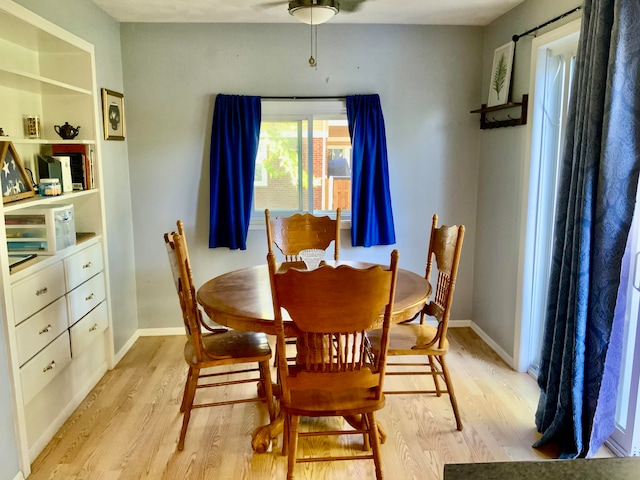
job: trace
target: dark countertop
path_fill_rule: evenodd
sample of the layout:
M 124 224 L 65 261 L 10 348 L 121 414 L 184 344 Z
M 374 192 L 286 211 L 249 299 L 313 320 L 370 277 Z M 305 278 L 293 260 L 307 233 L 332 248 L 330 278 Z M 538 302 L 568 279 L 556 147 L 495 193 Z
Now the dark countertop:
M 632 458 L 609 458 L 535 461 L 455 464 L 446 464 L 444 470 L 444 480 L 554 480 L 558 479 L 567 480 L 577 479 L 584 480 L 640 480 L 640 456 Z

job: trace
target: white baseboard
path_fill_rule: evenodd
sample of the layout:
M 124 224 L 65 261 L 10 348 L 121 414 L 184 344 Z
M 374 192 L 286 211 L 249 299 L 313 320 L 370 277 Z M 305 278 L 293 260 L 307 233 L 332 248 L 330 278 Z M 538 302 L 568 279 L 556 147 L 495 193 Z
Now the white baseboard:
M 12 479 L 15 480 L 25 480 L 25 478 L 22 472 L 23 471 L 19 471 L 17 475 Z
M 449 328 L 470 328 L 481 337 L 482 340 L 499 356 L 512 368 L 514 368 L 513 358 L 508 354 L 490 337 L 476 324 L 471 320 L 449 320 Z M 436 326 L 436 321 L 427 317 L 424 322 Z
M 134 344 L 140 337 L 151 336 L 161 336 L 180 335 L 184 335 L 185 333 L 184 327 L 170 327 L 168 328 L 156 328 L 140 329 L 136 330 L 126 343 L 114 356 L 114 365 L 117 365 L 128 352 Z
M 508 354 L 476 324 L 471 320 L 452 320 L 448 323 L 450 328 L 462 328 L 469 327 L 481 337 L 496 353 L 499 356 L 509 365 L 513 367 L 513 358 Z M 128 350 L 139 337 L 152 336 L 160 336 L 181 335 L 185 334 L 183 327 L 164 327 L 162 328 L 154 328 L 138 329 L 123 349 L 121 349 L 116 358 L 116 364 L 124 355 Z
M 140 336 L 138 329 L 134 333 L 122 348 L 118 351 L 114 357 L 114 365 L 117 365 L 122 358 L 123 358 Z
M 510 355 L 501 347 L 490 337 L 476 324 L 472 321 L 470 321 L 470 326 L 473 331 L 480 336 L 483 341 L 500 357 L 512 368 L 518 370 L 514 367 L 515 363 L 513 357 Z
M 449 323 L 449 328 L 460 328 L 471 327 L 472 325 L 472 321 L 470 320 L 450 320 Z
M 181 335 L 185 335 L 185 331 L 184 327 L 166 327 L 164 328 L 157 328 L 139 329 L 137 332 L 140 337 L 149 336 L 162 336 Z

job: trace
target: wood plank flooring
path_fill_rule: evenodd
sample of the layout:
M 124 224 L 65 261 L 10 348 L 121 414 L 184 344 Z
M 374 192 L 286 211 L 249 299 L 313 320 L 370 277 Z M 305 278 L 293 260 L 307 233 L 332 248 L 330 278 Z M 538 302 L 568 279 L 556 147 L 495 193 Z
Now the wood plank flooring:
M 254 454 L 249 443 L 254 428 L 268 421 L 265 405 L 255 403 L 200 409 L 193 412 L 183 452 L 175 452 L 182 418 L 179 409 L 186 373 L 182 352 L 184 337 L 141 337 L 117 366 L 102 379 L 33 463 L 30 480 L 51 479 L 80 480 L 186 479 L 257 480 L 284 479 L 286 475 L 286 457 L 281 456 L 281 437 L 270 453 Z M 388 395 L 386 407 L 376 415 L 389 437 L 382 447 L 385 479 L 441 479 L 445 463 L 539 460 L 555 454 L 532 449 L 531 444 L 540 436 L 535 432 L 534 417 L 538 395 L 537 385 L 529 375 L 512 371 L 470 328 L 450 329 L 451 350 L 448 359 L 464 427 L 462 432 L 457 432 L 448 396 Z M 375 479 L 372 461 L 349 461 L 297 464 L 296 479 Z M 329 450 L 335 455 L 347 449 L 361 449 L 361 436 L 308 438 L 298 451 L 310 455 Z M 237 386 L 214 389 L 216 398 L 236 396 Z M 405 387 L 416 380 L 408 377 L 393 377 L 388 382 L 404 382 Z M 254 385 L 247 385 L 241 395 L 250 395 Z M 315 419 L 328 425 L 342 420 Z M 613 456 L 604 447 L 598 456 Z M 301 429 L 309 424 L 301 421 Z

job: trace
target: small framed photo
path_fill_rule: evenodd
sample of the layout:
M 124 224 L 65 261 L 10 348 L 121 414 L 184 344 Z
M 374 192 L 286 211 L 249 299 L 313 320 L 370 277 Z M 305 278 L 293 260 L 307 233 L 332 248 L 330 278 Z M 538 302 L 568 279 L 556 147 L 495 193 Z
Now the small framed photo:
M 0 141 L 0 185 L 2 189 L 3 204 L 35 196 L 35 191 L 31 179 L 24 167 L 12 142 L 8 141 Z
M 509 102 L 510 96 L 511 71 L 512 71 L 514 47 L 514 42 L 512 41 L 497 48 L 494 53 L 493 64 L 491 72 L 489 95 L 487 105 L 488 107 L 502 105 Z
M 120 93 L 104 88 L 102 90 L 103 119 L 104 129 L 104 140 L 125 140 L 125 123 L 124 100 L 124 95 Z

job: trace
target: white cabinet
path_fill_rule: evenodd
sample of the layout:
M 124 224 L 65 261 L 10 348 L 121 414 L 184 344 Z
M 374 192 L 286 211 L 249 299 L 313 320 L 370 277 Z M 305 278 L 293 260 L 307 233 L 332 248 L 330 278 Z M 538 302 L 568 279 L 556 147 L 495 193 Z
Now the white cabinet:
M 65 264 L 65 275 L 66 287 L 69 291 L 75 288 L 82 283 L 103 270 L 103 264 L 102 253 L 99 243 L 63 260 Z
M 65 294 L 65 288 L 62 263 L 59 262 L 49 267 L 41 270 L 37 276 L 31 276 L 20 282 L 12 286 L 12 295 L 14 307 L 14 324 L 18 324 L 31 315 Z
M 69 327 L 68 321 L 67 304 L 64 298 L 60 298 L 20 324 L 16 328 L 16 337 L 18 361 L 20 366 L 23 365 L 37 353 L 44 348 Z
M 101 128 L 99 92 L 96 84 L 94 50 L 92 45 L 9 0 L 0 0 L 0 126 L 4 133 L 0 142 L 11 142 L 19 159 L 38 178 L 38 156 L 64 151 L 83 156 L 93 178 L 84 190 L 68 192 L 56 197 L 32 197 L 0 204 L 0 316 L 3 321 L 15 395 L 15 416 L 22 473 L 30 474 L 30 464 L 113 362 L 113 342 L 111 328 L 107 253 L 105 242 L 104 199 L 100 147 Z M 61 249 L 54 249 L 11 270 L 6 225 L 7 220 L 27 213 L 29 208 L 59 207 L 73 205 L 76 243 Z M 81 127 L 76 138 L 66 141 L 57 135 L 54 126 L 66 123 Z M 35 139 L 25 132 L 25 116 L 40 117 L 41 135 Z M 33 234 L 27 227 L 19 228 L 9 227 L 10 240 Z
M 66 331 L 33 358 L 26 363 L 20 370 L 21 375 L 23 398 L 23 402 L 28 405 L 33 398 L 67 366 L 71 361 L 71 354 L 69 346 L 69 333 Z
M 71 326 L 78 321 L 105 299 L 105 291 L 104 276 L 100 273 L 76 288 L 67 294 L 67 299 L 69 315 L 69 322 Z
M 106 303 L 103 302 L 70 328 L 70 335 L 72 356 L 77 357 L 85 351 L 108 327 L 108 319 Z
M 16 347 L 22 387 L 22 402 L 29 427 L 27 436 L 30 450 L 37 451 L 48 439 L 48 433 L 63 410 L 53 408 L 46 398 L 54 394 L 60 402 L 60 396 L 69 395 L 69 405 L 73 405 L 73 398 L 81 395 L 76 386 L 77 376 L 70 374 L 72 362 L 77 362 L 76 369 L 84 369 L 83 355 L 96 355 L 95 351 L 104 353 L 105 333 L 109 327 L 101 244 L 94 243 L 63 259 L 59 259 L 52 265 L 37 271 L 16 282 L 12 286 L 14 312 L 21 312 L 21 316 L 16 318 Z M 89 351 L 94 343 L 98 345 L 94 352 Z M 32 422 L 32 418 L 40 419 L 38 423 Z M 46 301 L 52 302 L 43 306 Z

